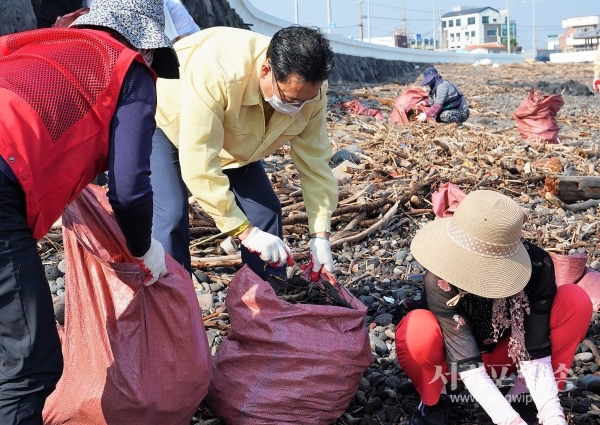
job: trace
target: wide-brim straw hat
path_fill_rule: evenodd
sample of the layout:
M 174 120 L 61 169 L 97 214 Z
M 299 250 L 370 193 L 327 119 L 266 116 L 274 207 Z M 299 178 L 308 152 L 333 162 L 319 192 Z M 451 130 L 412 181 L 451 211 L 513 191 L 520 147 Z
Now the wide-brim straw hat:
M 453 217 L 436 219 L 418 231 L 411 244 L 411 252 L 418 262 L 429 271 L 463 291 L 487 298 L 501 298 L 511 296 L 521 291 L 527 284 L 531 276 L 532 268 L 530 258 L 525 247 L 521 241 L 522 227 L 526 216 L 518 204 L 506 196 L 493 191 L 480 190 L 469 193 L 457 208 Z
M 95 0 L 88 13 L 77 18 L 70 26 L 97 26 L 109 28 L 119 33 L 133 46 L 138 49 L 154 49 L 152 67 L 159 78 L 179 79 L 179 64 L 177 56 L 170 40 L 165 33 L 165 21 L 163 0 Z

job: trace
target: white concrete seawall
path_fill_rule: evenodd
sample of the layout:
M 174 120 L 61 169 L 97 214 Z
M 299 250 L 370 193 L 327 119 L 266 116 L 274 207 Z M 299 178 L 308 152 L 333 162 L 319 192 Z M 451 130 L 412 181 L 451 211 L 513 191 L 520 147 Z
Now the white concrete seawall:
M 347 38 L 334 34 L 328 34 L 333 50 L 337 53 L 353 56 L 373 58 L 387 60 L 423 63 L 474 63 L 483 59 L 489 59 L 494 63 L 522 63 L 526 56 L 519 54 L 477 54 L 450 52 L 437 52 L 415 49 L 397 48 L 377 45 Z M 251 30 L 271 37 L 281 28 L 293 25 L 293 23 L 277 18 L 262 11 L 253 6 L 249 0 L 228 0 L 230 5 L 246 24 L 251 24 Z

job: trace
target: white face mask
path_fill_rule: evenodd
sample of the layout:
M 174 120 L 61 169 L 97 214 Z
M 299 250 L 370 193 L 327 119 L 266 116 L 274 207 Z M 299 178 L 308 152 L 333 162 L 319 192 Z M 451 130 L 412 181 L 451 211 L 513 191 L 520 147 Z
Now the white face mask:
M 146 53 L 142 53 L 142 51 L 138 49 L 138 53 L 141 54 L 148 67 L 152 67 L 151 66 L 153 62 L 153 50 L 151 49 Z
M 274 110 L 283 114 L 290 115 L 298 114 L 304 105 L 304 102 L 302 105 L 298 106 L 283 102 L 280 98 L 275 95 L 275 84 L 273 75 L 273 71 L 271 71 L 272 79 L 272 89 L 273 95 L 269 98 L 265 97 L 264 91 L 261 86 L 263 94 L 264 99 L 272 106 Z M 262 78 L 261 81 L 262 84 Z

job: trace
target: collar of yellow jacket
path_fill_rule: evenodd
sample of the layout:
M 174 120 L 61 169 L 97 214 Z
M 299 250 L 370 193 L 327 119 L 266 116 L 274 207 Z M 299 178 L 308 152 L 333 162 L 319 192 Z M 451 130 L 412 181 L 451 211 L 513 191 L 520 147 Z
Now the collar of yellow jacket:
M 260 79 L 261 65 L 265 62 L 266 58 L 266 52 L 258 57 L 254 62 L 252 71 L 250 75 L 248 83 L 244 92 L 241 104 L 245 106 L 255 105 L 262 104 L 262 96 L 260 86 Z

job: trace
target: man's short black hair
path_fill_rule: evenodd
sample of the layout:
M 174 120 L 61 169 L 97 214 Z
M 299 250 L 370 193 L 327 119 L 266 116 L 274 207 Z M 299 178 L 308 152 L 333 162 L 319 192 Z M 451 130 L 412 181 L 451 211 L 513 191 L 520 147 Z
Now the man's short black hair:
M 298 75 L 303 81 L 315 84 L 320 83 L 326 80 L 335 64 L 334 55 L 327 37 L 317 27 L 291 26 L 280 30 L 273 36 L 267 51 L 267 57 L 270 61 L 276 81 L 287 82 L 292 75 Z

